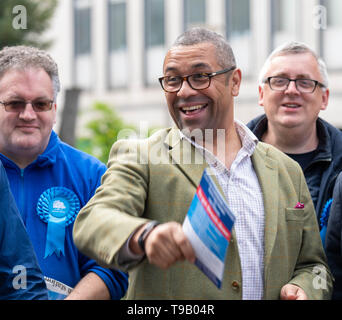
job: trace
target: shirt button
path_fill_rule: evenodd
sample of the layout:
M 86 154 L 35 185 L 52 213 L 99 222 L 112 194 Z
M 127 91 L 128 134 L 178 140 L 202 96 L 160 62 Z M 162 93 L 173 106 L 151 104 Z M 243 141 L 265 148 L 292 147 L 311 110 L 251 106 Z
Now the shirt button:
M 237 281 L 233 281 L 232 284 L 232 286 L 234 290 L 238 290 L 240 286 L 238 282 Z

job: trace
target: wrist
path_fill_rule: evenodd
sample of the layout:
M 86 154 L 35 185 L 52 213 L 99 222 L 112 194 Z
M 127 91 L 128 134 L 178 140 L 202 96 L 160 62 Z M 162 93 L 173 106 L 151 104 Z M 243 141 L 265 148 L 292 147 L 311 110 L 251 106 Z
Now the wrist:
M 146 224 L 145 225 L 142 231 L 139 235 L 137 239 L 137 242 L 141 251 L 144 253 L 145 253 L 145 242 L 150 233 L 152 232 L 155 227 L 157 227 L 160 223 L 156 221 L 152 221 Z

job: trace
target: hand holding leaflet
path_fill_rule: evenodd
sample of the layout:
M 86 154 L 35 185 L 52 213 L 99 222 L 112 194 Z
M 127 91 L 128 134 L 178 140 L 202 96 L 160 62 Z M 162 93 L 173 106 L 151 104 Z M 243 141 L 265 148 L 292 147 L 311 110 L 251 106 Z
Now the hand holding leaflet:
M 235 217 L 229 208 L 226 201 L 222 196 L 206 170 L 205 170 L 198 187 L 183 224 L 183 229 L 191 244 L 196 254 L 196 259 L 195 263 L 202 272 L 220 289 L 223 276 L 225 258 L 231 235 L 231 231 L 235 221 Z

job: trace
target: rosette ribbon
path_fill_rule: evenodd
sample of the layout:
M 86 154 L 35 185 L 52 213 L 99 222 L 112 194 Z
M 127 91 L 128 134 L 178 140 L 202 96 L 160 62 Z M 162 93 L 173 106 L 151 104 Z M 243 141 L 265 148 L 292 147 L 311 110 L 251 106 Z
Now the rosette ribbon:
M 78 198 L 74 192 L 64 187 L 53 187 L 43 192 L 38 201 L 37 206 L 37 213 L 41 220 L 47 223 L 47 234 L 45 250 L 44 259 L 50 256 L 54 253 L 59 257 L 64 254 L 65 232 L 66 227 L 74 221 L 76 216 L 80 209 L 80 203 Z

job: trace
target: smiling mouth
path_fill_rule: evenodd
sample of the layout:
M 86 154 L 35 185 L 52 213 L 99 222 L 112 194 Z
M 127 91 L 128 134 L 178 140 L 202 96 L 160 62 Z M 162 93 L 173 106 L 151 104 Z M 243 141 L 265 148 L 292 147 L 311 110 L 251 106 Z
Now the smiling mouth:
M 17 126 L 18 129 L 22 131 L 30 131 L 35 130 L 38 128 L 34 126 Z
M 200 105 L 188 106 L 180 108 L 180 109 L 183 113 L 187 115 L 194 114 L 198 113 L 199 112 L 208 106 L 206 105 L 208 104 L 202 104 L 204 105 Z
M 290 104 L 283 104 L 282 106 L 284 107 L 294 109 L 302 107 L 301 106 L 297 104 L 292 104 L 288 103 Z

